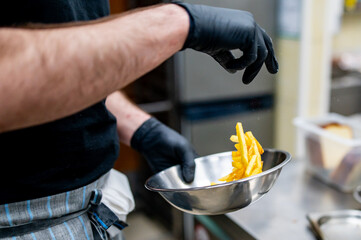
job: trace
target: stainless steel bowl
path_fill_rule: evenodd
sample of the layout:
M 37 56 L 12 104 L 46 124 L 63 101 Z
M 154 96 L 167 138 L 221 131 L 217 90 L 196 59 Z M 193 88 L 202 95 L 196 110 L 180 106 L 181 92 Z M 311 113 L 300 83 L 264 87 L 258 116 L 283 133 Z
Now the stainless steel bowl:
M 152 176 L 146 181 L 145 186 L 147 189 L 158 193 L 175 208 L 188 213 L 198 215 L 215 215 L 235 211 L 245 207 L 258 200 L 271 189 L 280 174 L 282 167 L 290 161 L 291 156 L 288 152 L 271 149 L 265 149 L 262 159 L 264 163 L 262 173 L 233 182 L 222 183 L 210 186 L 211 182 L 217 182 L 218 179 L 230 173 L 232 169 L 232 161 L 231 152 L 226 152 L 203 157 L 195 159 L 196 165 L 195 178 L 193 182 L 189 184 L 185 183 L 182 179 L 179 165 L 171 167 Z

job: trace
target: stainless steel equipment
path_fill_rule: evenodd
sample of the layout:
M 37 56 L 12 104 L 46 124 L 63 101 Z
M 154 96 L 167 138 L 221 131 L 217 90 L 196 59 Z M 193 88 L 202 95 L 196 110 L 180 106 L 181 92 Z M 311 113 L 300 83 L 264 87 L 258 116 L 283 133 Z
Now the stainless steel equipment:
M 307 217 L 311 224 L 317 236 L 324 240 L 337 240 L 342 239 L 353 240 L 357 240 L 361 239 L 361 211 L 357 210 L 337 210 L 339 211 L 334 211 L 322 213 L 311 213 L 307 215 Z
M 232 182 L 211 185 L 211 182 L 217 182 L 218 179 L 230 173 L 232 169 L 232 157 L 231 152 L 226 152 L 203 157 L 196 159 L 196 167 L 195 178 L 193 182 L 188 184 L 182 181 L 180 166 L 174 166 L 156 174 L 147 180 L 145 185 L 147 189 L 157 192 L 172 205 L 178 209 L 185 212 L 197 215 L 216 215 L 238 210 L 252 204 L 266 194 L 272 187 L 280 174 L 282 167 L 286 165 L 291 159 L 291 155 L 287 152 L 271 149 L 265 149 L 262 158 L 264 164 L 262 173 L 247 178 Z
M 182 133 L 191 140 L 196 149 L 197 153 L 202 156 L 208 155 L 220 152 L 225 152 L 234 149 L 234 144 L 229 139 L 230 136 L 235 133 L 235 126 L 238 121 L 242 122 L 245 131 L 251 131 L 257 139 L 259 139 L 262 146 L 266 148 L 273 148 L 273 135 L 272 131 L 273 127 L 273 111 L 269 109 L 263 110 L 232 114 L 221 117 L 205 119 L 198 121 L 194 121 L 187 119 L 183 119 Z
M 250 206 L 239 211 L 226 214 L 231 220 L 258 240 L 271 240 L 275 239 L 280 240 L 314 240 L 316 239 L 309 227 L 309 222 L 306 217 L 308 213 L 315 212 L 327 212 L 336 210 L 353 209 L 360 209 L 360 204 L 355 201 L 352 195 L 333 190 L 310 174 L 306 172 L 306 159 L 301 158 L 294 159 L 288 164 L 284 168 L 271 192 L 261 200 Z M 341 239 L 346 240 L 346 238 Z
M 344 76 L 332 79 L 331 85 L 330 104 L 330 112 L 338 113 L 347 116 L 352 115 L 361 112 L 361 105 L 359 104 L 361 100 L 361 74 L 349 74 Z
M 250 85 L 245 85 L 241 82 L 243 71 L 233 74 L 227 73 L 210 55 L 191 50 L 186 50 L 177 54 L 174 58 L 175 93 L 174 95 L 175 101 L 180 107 L 180 130 L 192 143 L 198 154 L 202 156 L 230 150 L 231 146 L 227 140 L 230 132 L 234 131 L 234 126 L 237 121 L 243 122 L 246 129 L 255 133 L 257 138 L 262 140 L 261 144 L 266 147 L 273 148 L 273 122 L 274 114 L 273 110 L 274 82 L 275 76 L 268 73 L 264 66 Z M 210 1 L 204 0 L 185 0 L 185 2 L 196 4 L 203 4 L 212 6 L 250 11 L 259 25 L 273 38 L 276 34 L 276 13 L 277 7 L 276 0 L 214 0 Z M 242 55 L 238 49 L 233 52 L 237 56 Z
M 246 86 L 241 83 L 243 71 L 235 74 L 230 74 L 223 69 L 213 58 L 206 54 L 191 50 L 187 50 L 181 53 L 184 54 L 177 64 L 179 68 L 182 80 L 179 84 L 180 88 L 180 98 L 181 102 L 190 102 L 207 101 L 217 99 L 224 99 L 237 98 L 241 96 L 249 96 L 273 93 L 274 89 L 273 75 L 269 74 L 264 66 L 253 82 Z M 197 4 L 203 4 L 218 7 L 229 8 L 250 11 L 259 25 L 266 30 L 271 37 L 275 37 L 276 25 L 275 13 L 276 11 L 276 0 L 240 0 L 236 1 L 232 0 L 186 0 L 185 2 Z M 235 56 L 240 55 L 240 51 L 235 51 Z

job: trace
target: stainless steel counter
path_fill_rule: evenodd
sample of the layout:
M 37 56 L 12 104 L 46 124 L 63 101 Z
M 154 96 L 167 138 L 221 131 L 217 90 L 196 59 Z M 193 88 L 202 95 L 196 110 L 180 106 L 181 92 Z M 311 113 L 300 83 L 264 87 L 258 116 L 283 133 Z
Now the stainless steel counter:
M 247 232 L 252 235 L 257 239 L 264 240 L 281 240 L 285 239 L 302 240 L 312 240 L 316 239 L 314 235 L 309 228 L 309 223 L 306 218 L 306 214 L 312 212 L 322 212 L 345 209 L 361 209 L 361 205 L 354 200 L 351 194 L 344 194 L 328 186 L 311 176 L 305 169 L 305 165 L 303 159 L 293 159 L 289 164 L 284 167 L 277 181 L 268 194 L 252 205 L 236 212 L 225 214 L 233 221 Z

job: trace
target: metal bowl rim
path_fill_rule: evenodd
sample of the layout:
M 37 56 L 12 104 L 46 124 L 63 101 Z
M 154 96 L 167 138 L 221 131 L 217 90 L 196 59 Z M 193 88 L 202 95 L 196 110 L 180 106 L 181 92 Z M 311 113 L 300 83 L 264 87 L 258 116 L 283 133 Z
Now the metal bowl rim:
M 216 184 L 202 187 L 198 187 L 184 188 L 179 189 L 169 188 L 166 189 L 162 188 L 155 188 L 148 185 L 149 181 L 154 177 L 159 174 L 160 174 L 168 169 L 170 169 L 168 168 L 148 178 L 145 183 L 145 186 L 148 190 L 156 192 L 176 192 L 195 191 L 223 187 L 231 185 L 249 181 L 253 179 L 261 177 L 284 167 L 291 159 L 291 154 L 286 151 L 274 149 L 265 148 L 264 151 L 273 152 L 278 152 L 282 153 L 286 155 L 286 159 L 281 163 L 276 166 L 261 173 L 256 175 L 241 179 L 240 180 Z M 218 155 L 227 155 L 233 151 L 228 151 L 226 152 L 218 153 L 204 156 L 202 157 L 196 158 L 195 160 L 213 156 Z M 180 165 L 176 165 L 171 167 L 170 168 L 171 168 L 179 166 Z

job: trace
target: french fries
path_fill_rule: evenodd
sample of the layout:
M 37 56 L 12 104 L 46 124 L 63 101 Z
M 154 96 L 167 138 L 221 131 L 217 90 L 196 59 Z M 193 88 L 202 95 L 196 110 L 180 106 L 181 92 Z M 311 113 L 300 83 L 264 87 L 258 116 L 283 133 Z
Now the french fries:
M 239 122 L 237 122 L 236 127 L 236 135 L 232 135 L 230 138 L 231 141 L 235 143 L 235 147 L 237 151 L 232 151 L 232 165 L 233 169 L 231 173 L 217 180 L 227 182 L 234 181 L 261 173 L 262 171 L 263 163 L 261 157 L 264 151 L 262 147 L 250 131 L 244 133 L 242 124 Z

